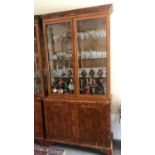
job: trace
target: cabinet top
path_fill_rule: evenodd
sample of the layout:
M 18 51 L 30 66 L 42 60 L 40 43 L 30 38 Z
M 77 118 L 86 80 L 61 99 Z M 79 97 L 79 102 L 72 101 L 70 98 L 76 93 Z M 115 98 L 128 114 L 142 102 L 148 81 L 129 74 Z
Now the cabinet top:
M 64 11 L 60 12 L 50 13 L 41 15 L 41 17 L 43 20 L 46 19 L 58 17 L 62 17 L 75 16 L 86 14 L 100 13 L 105 14 L 111 14 L 113 10 L 113 5 L 111 4 L 106 4 L 108 5 L 103 5 L 92 7 L 83 8 L 79 9 Z

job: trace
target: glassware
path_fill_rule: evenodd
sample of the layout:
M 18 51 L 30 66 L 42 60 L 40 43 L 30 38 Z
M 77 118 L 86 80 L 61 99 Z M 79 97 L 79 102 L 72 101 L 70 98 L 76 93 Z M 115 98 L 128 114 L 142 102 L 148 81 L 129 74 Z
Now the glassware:
M 62 94 L 63 93 L 64 85 L 62 79 L 59 79 L 57 86 L 57 88 L 58 94 Z
M 86 78 L 86 83 L 84 89 L 84 93 L 86 94 L 90 94 L 91 93 L 91 89 L 89 85 L 89 80 L 90 79 Z
M 72 94 L 74 93 L 74 86 L 73 81 L 74 80 L 70 79 L 69 88 L 69 93 Z

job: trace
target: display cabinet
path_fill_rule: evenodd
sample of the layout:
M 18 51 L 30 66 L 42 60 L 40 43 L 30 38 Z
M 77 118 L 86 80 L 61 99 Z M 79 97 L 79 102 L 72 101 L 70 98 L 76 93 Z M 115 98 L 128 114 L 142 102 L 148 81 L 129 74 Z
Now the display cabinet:
M 44 87 L 43 68 L 42 63 L 43 61 L 42 56 L 41 39 L 41 28 L 40 30 L 41 23 L 40 18 L 37 16 L 35 16 L 34 19 L 34 135 L 35 141 L 40 142 L 38 143 L 44 144 L 44 135 L 43 118 L 43 105 Z
M 46 144 L 55 143 L 60 143 L 92 148 L 100 150 L 110 155 L 112 154 L 112 145 L 110 115 L 111 96 L 110 95 L 110 15 L 112 12 L 112 4 L 100 6 L 80 9 L 43 15 L 41 16 L 43 24 L 43 29 L 44 45 L 46 60 L 47 79 L 48 83 L 48 94 L 44 99 L 45 128 L 46 134 L 45 140 Z

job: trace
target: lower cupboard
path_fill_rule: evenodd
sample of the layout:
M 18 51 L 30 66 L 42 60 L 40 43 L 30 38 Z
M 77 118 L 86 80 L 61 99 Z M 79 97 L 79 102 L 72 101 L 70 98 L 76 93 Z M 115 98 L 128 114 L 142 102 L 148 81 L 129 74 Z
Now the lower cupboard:
M 97 149 L 105 152 L 109 155 L 113 154 L 112 153 L 112 148 L 110 124 L 110 102 L 104 101 L 103 103 L 101 102 L 96 102 L 92 101 L 88 102 L 80 101 L 55 101 L 51 100 L 50 102 L 49 100 L 44 102 L 45 125 L 45 130 L 46 134 L 45 138 L 45 142 L 47 145 L 53 143 L 59 143 L 72 145 L 85 147 Z

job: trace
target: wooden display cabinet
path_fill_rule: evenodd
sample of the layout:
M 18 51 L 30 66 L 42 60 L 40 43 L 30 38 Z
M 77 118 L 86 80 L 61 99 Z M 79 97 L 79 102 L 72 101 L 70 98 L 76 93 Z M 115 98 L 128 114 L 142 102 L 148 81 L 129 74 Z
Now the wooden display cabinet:
M 48 86 L 48 96 L 44 98 L 45 129 L 46 133 L 45 144 L 57 143 L 68 144 L 72 145 L 97 149 L 111 155 L 112 153 L 112 144 L 110 116 L 110 107 L 111 103 L 110 88 L 110 15 L 112 12 L 112 4 L 87 8 L 42 15 L 44 44 L 46 63 Z
M 37 16 L 35 16 L 34 19 L 34 136 L 35 142 L 37 142 L 41 144 L 44 144 L 44 133 L 43 116 L 43 105 L 44 87 L 43 68 L 42 63 L 43 61 L 42 56 L 41 39 L 41 21 L 39 17 Z

